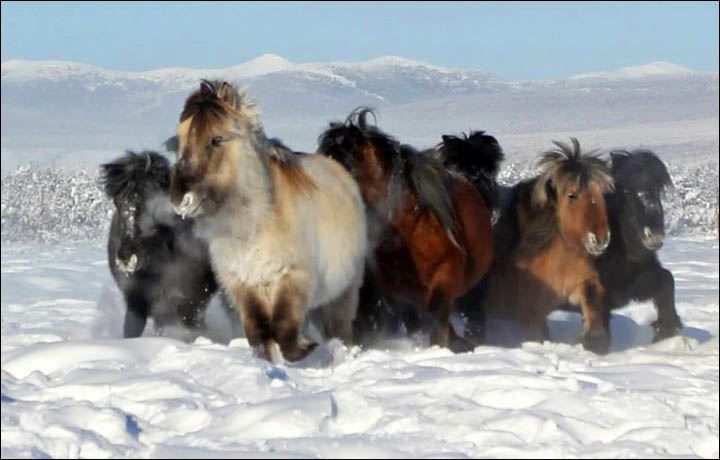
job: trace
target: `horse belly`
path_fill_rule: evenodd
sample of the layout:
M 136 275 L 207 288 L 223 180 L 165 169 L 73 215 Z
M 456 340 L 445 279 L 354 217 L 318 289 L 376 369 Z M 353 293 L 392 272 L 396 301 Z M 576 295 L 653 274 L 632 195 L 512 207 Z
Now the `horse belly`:
M 367 244 L 366 219 L 363 202 L 356 184 L 346 171 L 325 157 L 318 156 L 314 158 L 308 158 L 303 163 L 308 174 L 318 186 L 308 201 L 304 200 L 308 212 L 304 213 L 307 244 L 313 251 L 312 258 L 317 275 L 317 287 L 311 301 L 311 308 L 325 304 L 337 298 L 363 274 Z

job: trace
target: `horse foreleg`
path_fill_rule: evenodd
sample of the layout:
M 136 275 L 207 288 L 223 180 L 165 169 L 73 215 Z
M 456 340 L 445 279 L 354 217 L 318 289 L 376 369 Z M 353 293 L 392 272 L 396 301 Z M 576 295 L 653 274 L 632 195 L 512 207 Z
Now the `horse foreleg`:
M 125 296 L 127 309 L 124 322 L 123 334 L 125 338 L 133 338 L 141 336 L 145 328 L 150 307 L 149 303 L 145 295 L 140 292 L 132 292 Z
M 238 284 L 234 289 L 230 298 L 233 302 L 235 308 L 239 310 L 245 332 L 246 337 L 250 345 L 260 357 L 264 358 L 272 362 L 273 358 L 272 348 L 273 344 L 273 332 L 269 304 L 263 295 L 255 289 Z
M 658 267 L 651 271 L 644 272 L 636 279 L 634 284 L 636 292 L 633 292 L 633 297 L 643 300 L 652 299 L 657 311 L 657 320 L 652 323 L 654 331 L 654 342 L 676 335 L 679 330 L 683 327 L 676 310 L 675 305 L 675 287 L 674 278 L 670 271 L 661 267 Z
M 582 284 L 575 293 L 571 294 L 570 301 L 580 305 L 584 319 L 584 333 L 583 344 L 585 349 L 600 354 L 607 352 L 611 339 L 609 331 L 609 311 L 604 298 L 605 294 L 605 290 L 597 279 L 592 279 Z
M 308 282 L 304 281 L 302 276 L 285 275 L 281 281 L 274 305 L 272 318 L 274 338 L 280 347 L 284 358 L 289 361 L 297 361 L 304 358 L 315 349 L 317 343 L 302 339 L 299 332 L 304 320 L 308 305 Z M 352 318 L 350 324 L 350 335 L 352 330 Z

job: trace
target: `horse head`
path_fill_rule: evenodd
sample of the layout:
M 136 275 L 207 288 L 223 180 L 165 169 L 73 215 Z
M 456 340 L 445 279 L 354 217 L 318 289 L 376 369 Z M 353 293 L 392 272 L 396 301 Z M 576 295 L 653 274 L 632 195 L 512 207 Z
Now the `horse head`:
M 168 149 L 177 150 L 177 161 L 172 170 L 170 188 L 171 201 L 176 212 L 183 217 L 214 213 L 237 183 L 238 175 L 251 174 L 243 163 L 255 155 L 251 144 L 264 137 L 254 102 L 246 94 L 227 82 L 203 80 L 199 89 L 193 92 L 186 100 L 177 129 L 177 137 L 169 139 L 165 144 Z
M 170 175 L 169 161 L 157 152 L 147 151 L 136 153 L 128 151 L 125 156 L 106 164 L 101 165 L 103 175 L 102 180 L 106 195 L 113 200 L 116 210 L 118 234 L 113 236 L 120 238 L 113 262 L 120 271 L 128 275 L 136 272 L 145 267 L 153 257 L 150 253 L 158 250 L 157 239 L 168 240 L 168 235 L 171 231 L 173 217 L 169 204 L 168 190 Z
M 604 196 L 605 192 L 613 189 L 613 180 L 609 169 L 604 161 L 589 154 L 582 154 L 578 140 L 572 137 L 572 146 L 559 142 L 552 142 L 558 147 L 543 153 L 539 165 L 543 170 L 534 187 L 532 198 L 533 205 L 538 208 L 550 206 L 556 213 L 557 228 L 564 243 L 582 248 L 592 256 L 598 256 L 608 248 L 611 237 Z
M 639 246 L 654 252 L 662 247 L 665 235 L 664 220 L 664 213 L 661 199 L 664 191 L 673 185 L 670 176 L 664 164 L 653 152 L 646 150 L 638 150 L 631 153 L 624 151 L 615 151 L 611 153 L 612 163 L 612 172 L 615 184 L 615 192 L 613 197 L 619 205 L 615 211 L 617 211 L 623 240 L 629 249 Z

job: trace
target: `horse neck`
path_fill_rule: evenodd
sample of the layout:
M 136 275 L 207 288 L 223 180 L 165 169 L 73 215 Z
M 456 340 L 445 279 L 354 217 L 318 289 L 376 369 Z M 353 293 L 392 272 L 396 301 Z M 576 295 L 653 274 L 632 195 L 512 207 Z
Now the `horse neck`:
M 258 152 L 253 145 L 248 142 L 235 158 L 236 178 L 219 212 L 224 218 L 225 225 L 217 228 L 220 233 L 231 234 L 234 238 L 247 239 L 255 232 L 264 217 L 271 211 L 274 193 L 274 182 L 269 164 L 269 160 L 262 152 Z

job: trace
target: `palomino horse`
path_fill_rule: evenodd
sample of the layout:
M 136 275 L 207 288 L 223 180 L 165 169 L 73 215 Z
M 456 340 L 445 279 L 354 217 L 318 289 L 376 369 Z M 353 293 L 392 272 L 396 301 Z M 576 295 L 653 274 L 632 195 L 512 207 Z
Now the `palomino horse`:
M 278 344 L 283 356 L 290 361 L 302 359 L 317 345 L 300 338 L 299 330 L 309 310 L 321 306 L 327 333 L 350 343 L 352 339 L 352 322 L 356 313 L 358 289 L 362 280 L 367 240 L 364 207 L 357 185 L 351 176 L 336 161 L 317 155 L 296 155 L 278 141 L 266 138 L 253 103 L 247 95 L 228 83 L 217 81 L 203 81 L 199 89 L 187 98 L 178 127 L 178 160 L 172 171 L 171 198 L 177 213 L 196 218 L 199 235 L 208 242 L 213 267 L 226 295 L 241 315 L 249 343 L 263 356 L 274 361 L 274 343 Z
M 487 316 L 509 316 L 522 322 L 528 339 L 544 340 L 548 338 L 546 316 L 565 302 L 579 305 L 584 317 L 584 344 L 587 349 L 603 353 L 609 345 L 608 316 L 604 301 L 605 290 L 593 261 L 609 247 L 611 237 L 603 193 L 613 188 L 613 180 L 609 169 L 603 160 L 591 155 L 582 155 L 578 141 L 572 137 L 572 147 L 560 142 L 554 142 L 558 148 L 544 153 L 539 163 L 543 171 L 538 177 L 516 184 L 510 191 L 511 196 L 504 205 L 496 229 L 495 261 L 488 277 L 485 304 Z
M 332 157 L 344 165 L 357 180 L 368 211 L 371 256 L 369 262 L 378 293 L 396 301 L 409 303 L 416 313 L 418 308 L 430 319 L 430 342 L 459 351 L 471 349 L 470 344 L 456 335 L 449 323 L 455 299 L 480 280 L 491 264 L 493 235 L 489 208 L 473 186 L 458 175 L 450 174 L 437 160 L 408 146 L 402 146 L 390 136 L 366 122 L 367 115 L 372 113 L 368 108 L 352 113 L 344 123 L 334 123 L 321 135 L 319 153 Z

